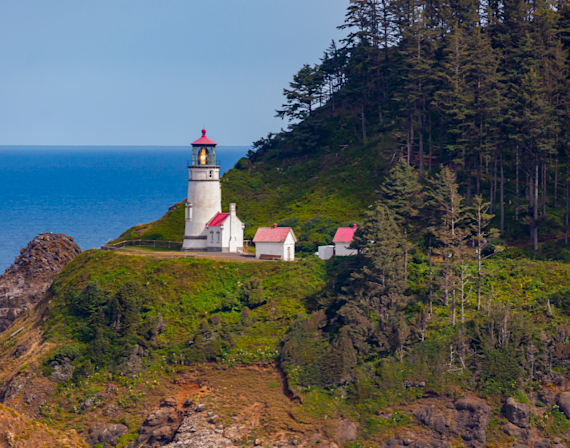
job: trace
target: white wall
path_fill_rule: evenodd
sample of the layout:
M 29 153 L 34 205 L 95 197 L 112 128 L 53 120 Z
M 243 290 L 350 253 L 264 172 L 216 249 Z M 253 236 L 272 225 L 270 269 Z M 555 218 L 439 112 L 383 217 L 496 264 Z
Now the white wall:
M 284 243 L 274 243 L 258 242 L 255 246 L 256 254 L 256 258 L 260 258 L 261 255 L 268 255 L 279 256 L 283 259 L 284 251 Z
M 229 226 L 228 243 L 227 247 L 228 247 L 229 252 L 242 252 L 243 250 L 244 241 L 243 234 L 244 226 L 241 220 L 237 216 L 236 208 L 236 204 L 231 203 L 229 211 L 230 215 L 224 223 L 224 228 L 227 224 Z
M 336 248 L 335 249 L 335 255 L 338 256 L 346 256 L 355 255 L 357 254 L 357 250 L 353 249 L 347 249 L 350 245 L 350 243 L 335 243 Z
M 256 258 L 260 258 L 261 255 L 269 255 L 280 256 L 282 260 L 287 261 L 294 261 L 295 257 L 295 242 L 290 232 L 285 242 L 280 243 L 276 242 L 260 242 L 256 243 Z
M 208 249 L 213 248 L 217 249 L 217 250 L 221 251 L 223 247 L 227 247 L 227 244 L 224 245 L 224 236 L 227 240 L 227 232 L 224 232 L 222 227 L 218 226 L 206 227 L 207 243 Z
M 283 251 L 284 255 L 283 256 L 283 260 L 288 261 L 294 261 L 295 259 L 295 245 L 294 243 L 290 243 L 288 244 L 284 244 Z
M 318 255 L 320 259 L 327 260 L 333 257 L 335 250 L 335 246 L 333 245 L 329 245 L 325 246 L 319 246 L 318 249 Z
M 214 226 L 206 228 L 208 250 L 213 250 L 217 251 L 234 253 L 243 251 L 243 229 L 244 227 L 242 221 L 237 217 L 235 204 L 230 204 L 230 213 L 229 215 L 220 226 Z

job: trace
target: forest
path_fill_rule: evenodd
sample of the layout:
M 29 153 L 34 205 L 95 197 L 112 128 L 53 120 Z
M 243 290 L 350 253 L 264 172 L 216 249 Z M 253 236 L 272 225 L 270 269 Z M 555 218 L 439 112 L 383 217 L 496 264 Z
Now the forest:
M 379 135 L 392 135 L 397 141 L 397 151 L 392 156 L 392 162 L 401 158 L 416 168 L 419 183 L 443 166 L 452 170 L 469 207 L 473 197 L 481 194 L 488 202 L 501 236 L 513 240 L 530 240 L 536 252 L 541 233 L 551 239 L 564 237 L 568 245 L 568 217 L 570 165 L 569 86 L 570 2 L 561 0 L 352 0 L 344 23 L 338 27 L 347 31 L 347 38 L 337 43 L 333 41 L 317 65 L 304 65 L 284 92 L 287 101 L 276 115 L 289 121 L 289 129 L 257 141 L 249 158 L 254 161 L 271 149 L 316 151 L 330 140 L 331 131 L 326 126 L 327 119 L 334 118 L 338 126 L 349 131 L 353 139 L 365 145 Z

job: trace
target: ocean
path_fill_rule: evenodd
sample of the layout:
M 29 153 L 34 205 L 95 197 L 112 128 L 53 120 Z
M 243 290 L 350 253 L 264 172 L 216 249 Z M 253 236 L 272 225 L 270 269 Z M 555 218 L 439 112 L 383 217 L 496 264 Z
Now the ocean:
M 96 248 L 115 238 L 132 226 L 153 221 L 163 216 L 171 205 L 186 198 L 187 192 L 187 162 L 191 157 L 191 147 L 139 147 L 51 146 L 47 147 L 27 146 L 0 146 L 0 274 L 9 267 L 22 248 L 38 234 L 44 232 L 63 233 L 73 237 L 82 250 Z M 217 146 L 217 156 L 223 173 L 232 168 L 235 164 L 251 148 L 244 146 Z

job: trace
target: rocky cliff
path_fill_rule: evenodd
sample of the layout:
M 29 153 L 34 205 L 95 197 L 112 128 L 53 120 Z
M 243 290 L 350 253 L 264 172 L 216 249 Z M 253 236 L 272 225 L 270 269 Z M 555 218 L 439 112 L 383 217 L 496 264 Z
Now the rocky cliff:
M 14 262 L 0 278 L 0 332 L 5 330 L 19 315 L 36 304 L 42 297 L 54 278 L 82 251 L 69 235 L 44 233 L 36 237 L 24 248 Z

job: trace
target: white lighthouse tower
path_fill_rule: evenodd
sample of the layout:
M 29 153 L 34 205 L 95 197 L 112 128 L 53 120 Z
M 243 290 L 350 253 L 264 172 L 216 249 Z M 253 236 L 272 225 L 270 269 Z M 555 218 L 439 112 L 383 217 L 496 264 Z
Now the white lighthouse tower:
M 188 166 L 189 173 L 188 184 L 188 194 L 185 211 L 185 232 L 182 250 L 187 251 L 203 250 L 208 251 L 239 252 L 243 251 L 243 224 L 237 217 L 235 204 L 230 204 L 230 213 L 221 213 L 221 189 L 219 173 L 220 167 L 216 162 L 216 143 L 207 137 L 205 128 L 201 138 L 192 143 L 192 159 Z

